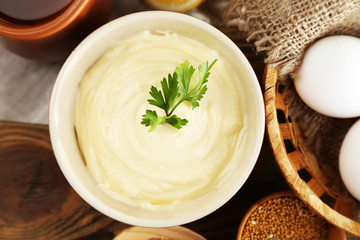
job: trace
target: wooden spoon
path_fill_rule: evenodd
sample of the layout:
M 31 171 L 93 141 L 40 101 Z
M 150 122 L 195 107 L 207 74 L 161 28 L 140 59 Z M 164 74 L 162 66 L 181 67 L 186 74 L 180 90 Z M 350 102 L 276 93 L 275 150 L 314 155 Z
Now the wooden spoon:
M 178 226 L 173 227 L 163 228 L 155 228 L 135 227 L 131 227 L 124 230 L 117 235 L 113 240 L 131 240 L 135 239 L 140 240 L 147 240 L 151 239 L 162 240 L 205 240 L 205 238 L 198 234 L 184 227 Z

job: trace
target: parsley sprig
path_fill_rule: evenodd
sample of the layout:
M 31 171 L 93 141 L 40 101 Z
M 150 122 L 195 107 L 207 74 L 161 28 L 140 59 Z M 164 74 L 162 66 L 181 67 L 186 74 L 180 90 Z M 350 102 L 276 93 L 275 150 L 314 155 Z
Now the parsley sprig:
M 195 70 L 195 68 L 186 61 L 176 68 L 175 72 L 172 74 L 168 74 L 167 80 L 165 76 L 161 82 L 162 91 L 151 85 L 150 94 L 153 99 L 148 99 L 149 104 L 153 105 L 162 109 L 165 111 L 165 116 L 159 116 L 155 110 L 147 110 L 143 116 L 141 123 L 147 127 L 150 126 L 149 132 L 154 131 L 158 125 L 169 123 L 177 129 L 180 129 L 188 123 L 188 119 L 183 119 L 173 114 L 174 110 L 183 102 L 187 101 L 191 104 L 193 109 L 199 106 L 199 102 L 203 97 L 207 90 L 207 85 L 205 85 L 208 81 L 210 70 L 217 60 L 216 59 L 209 65 L 207 60 L 198 66 L 199 76 L 198 82 L 194 88 L 190 90 L 190 83 Z

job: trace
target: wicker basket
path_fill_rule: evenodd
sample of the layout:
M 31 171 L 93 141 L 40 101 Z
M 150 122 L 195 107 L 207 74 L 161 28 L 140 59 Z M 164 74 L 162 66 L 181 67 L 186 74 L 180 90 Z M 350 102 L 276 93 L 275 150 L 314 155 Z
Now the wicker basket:
M 329 181 L 322 172 L 314 155 L 307 149 L 302 140 L 300 130 L 296 123 L 291 120 L 288 115 L 288 110 L 283 97 L 279 90 L 278 77 L 278 72 L 272 66 L 267 66 L 264 73 L 265 89 L 265 97 L 266 125 L 269 140 L 272 151 L 278 165 L 287 182 L 297 196 L 314 211 L 329 222 L 351 234 L 360 237 L 360 223 L 351 218 L 355 207 L 358 203 L 354 201 L 344 198 L 328 189 Z

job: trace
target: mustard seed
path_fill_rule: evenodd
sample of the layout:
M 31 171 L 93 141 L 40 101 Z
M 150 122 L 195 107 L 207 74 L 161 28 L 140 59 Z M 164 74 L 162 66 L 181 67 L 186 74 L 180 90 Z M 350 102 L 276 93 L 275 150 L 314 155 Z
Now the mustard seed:
M 295 197 L 280 197 L 266 201 L 263 203 L 251 213 L 247 221 L 244 226 L 241 237 L 241 240 L 273 239 L 274 240 L 327 240 L 327 222 L 308 208 L 301 200 Z

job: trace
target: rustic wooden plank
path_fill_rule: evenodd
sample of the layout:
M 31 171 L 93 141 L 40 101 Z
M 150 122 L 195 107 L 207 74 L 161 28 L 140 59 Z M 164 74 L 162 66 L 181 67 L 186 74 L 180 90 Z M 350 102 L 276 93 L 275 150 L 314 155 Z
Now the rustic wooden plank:
M 0 121 L 0 225 L 0 239 L 77 239 L 100 231 L 107 232 L 113 235 L 117 232 L 127 226 L 103 215 L 84 202 L 70 186 L 59 169 L 51 147 L 48 131 L 48 126 L 44 125 L 8 122 Z

